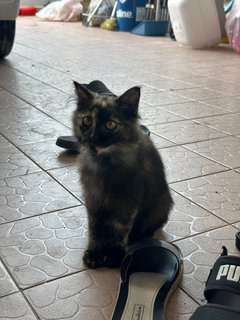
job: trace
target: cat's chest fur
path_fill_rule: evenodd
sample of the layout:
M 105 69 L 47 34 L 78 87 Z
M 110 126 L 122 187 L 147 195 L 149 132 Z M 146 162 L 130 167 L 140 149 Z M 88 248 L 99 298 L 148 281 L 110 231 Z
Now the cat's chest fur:
M 94 155 L 92 151 L 87 148 L 85 148 L 82 152 L 79 158 L 79 164 L 80 168 L 81 180 L 84 188 L 85 196 L 90 199 L 91 197 L 91 202 L 98 202 L 99 205 L 104 206 L 114 206 L 118 202 L 125 202 L 132 198 L 134 202 L 137 184 L 140 192 L 142 182 L 141 175 L 137 168 L 137 154 L 136 150 L 132 150 L 125 154 L 120 151 L 115 154 L 106 156 L 107 157 Z

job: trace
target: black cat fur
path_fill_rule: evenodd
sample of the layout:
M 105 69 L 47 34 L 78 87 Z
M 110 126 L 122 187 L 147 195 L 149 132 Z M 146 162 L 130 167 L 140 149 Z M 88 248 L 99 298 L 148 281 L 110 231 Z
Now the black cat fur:
M 138 110 L 140 97 L 140 87 L 133 87 L 119 97 L 109 96 L 102 96 L 87 89 L 84 85 L 74 82 L 77 98 L 77 107 L 73 116 L 74 132 L 81 146 L 79 158 L 80 179 L 83 187 L 84 197 L 88 215 L 89 238 L 87 249 L 84 254 L 83 260 L 86 266 L 93 268 L 104 266 L 113 267 L 119 266 L 124 255 L 126 247 L 138 240 L 152 236 L 155 231 L 167 222 L 169 213 L 173 203 L 165 176 L 163 163 L 159 154 L 148 135 L 143 133 L 140 127 Z

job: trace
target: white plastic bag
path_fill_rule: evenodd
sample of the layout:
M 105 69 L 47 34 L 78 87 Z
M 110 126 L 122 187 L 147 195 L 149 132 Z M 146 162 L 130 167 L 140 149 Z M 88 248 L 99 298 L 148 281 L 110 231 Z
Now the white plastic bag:
M 229 41 L 231 46 L 236 52 L 240 54 L 240 2 L 239 0 L 235 0 L 231 9 L 227 17 L 225 27 Z
M 51 3 L 42 9 L 37 13 L 36 14 L 37 17 L 47 20 L 58 21 L 78 21 L 82 12 L 82 7 L 81 0 L 62 0 L 60 1 L 56 1 Z

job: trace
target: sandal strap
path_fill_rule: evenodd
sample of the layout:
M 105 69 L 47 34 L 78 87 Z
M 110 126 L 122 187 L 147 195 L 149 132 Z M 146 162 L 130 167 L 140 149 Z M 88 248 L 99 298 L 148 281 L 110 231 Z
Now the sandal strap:
M 224 255 L 218 258 L 210 272 L 209 276 L 206 283 L 206 288 L 204 292 L 205 298 L 209 301 L 215 292 L 221 290 L 219 291 L 229 292 L 240 296 L 240 257 Z
M 239 320 L 240 316 L 240 311 L 235 310 L 231 308 L 223 307 L 225 306 L 210 304 L 209 304 L 202 306 L 198 307 L 194 313 L 189 320 L 227 320 L 225 319 L 232 320 Z
M 159 258 L 159 249 L 167 251 L 175 257 L 175 264 L 177 261 L 179 265 L 179 269 L 181 268 L 182 260 L 182 255 L 180 249 L 176 245 L 168 243 L 167 242 L 154 239 L 146 239 L 140 242 L 129 247 L 121 266 L 121 276 L 122 282 L 127 282 L 132 272 L 159 272 L 159 267 L 161 270 L 163 262 L 160 263 Z M 145 251 L 145 260 L 144 262 L 141 254 L 141 250 Z M 149 248 L 148 257 L 147 255 L 145 249 Z

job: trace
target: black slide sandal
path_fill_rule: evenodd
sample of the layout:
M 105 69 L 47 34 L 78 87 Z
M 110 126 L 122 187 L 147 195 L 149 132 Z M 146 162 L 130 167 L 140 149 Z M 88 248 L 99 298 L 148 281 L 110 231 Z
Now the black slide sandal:
M 112 320 L 163 320 L 164 316 L 165 308 L 167 301 L 179 282 L 182 274 L 182 259 L 180 249 L 175 245 L 162 241 L 151 239 L 147 239 L 138 242 L 129 248 L 121 266 L 121 281 L 119 291 L 118 298 L 112 318 Z
M 191 320 L 240 320 L 240 256 L 230 256 L 227 254 L 227 250 L 224 246 L 221 256 L 217 260 L 211 270 L 206 283 L 206 287 L 204 293 L 205 297 L 208 302 L 208 304 L 199 307 L 194 313 L 190 319 Z
M 193 315 L 189 320 L 238 320 L 240 319 L 240 315 L 239 311 L 233 310 L 231 308 L 219 305 L 209 304 L 210 305 L 206 304 L 208 305 L 201 306 L 197 308 Z
M 56 142 L 56 145 L 60 147 L 75 153 L 79 153 L 79 148 L 77 140 L 75 136 L 59 136 Z M 104 83 L 98 80 L 94 80 L 88 84 L 83 84 L 86 88 L 101 95 L 113 96 L 117 96 L 109 90 L 105 85 Z M 149 135 L 150 135 L 150 131 L 149 130 L 146 126 L 142 125 L 141 124 L 141 128 L 144 134 Z
M 77 153 L 79 152 L 79 146 L 78 148 L 77 138 L 74 136 L 60 136 L 56 141 L 56 145 L 60 147 L 68 150 L 72 152 Z

